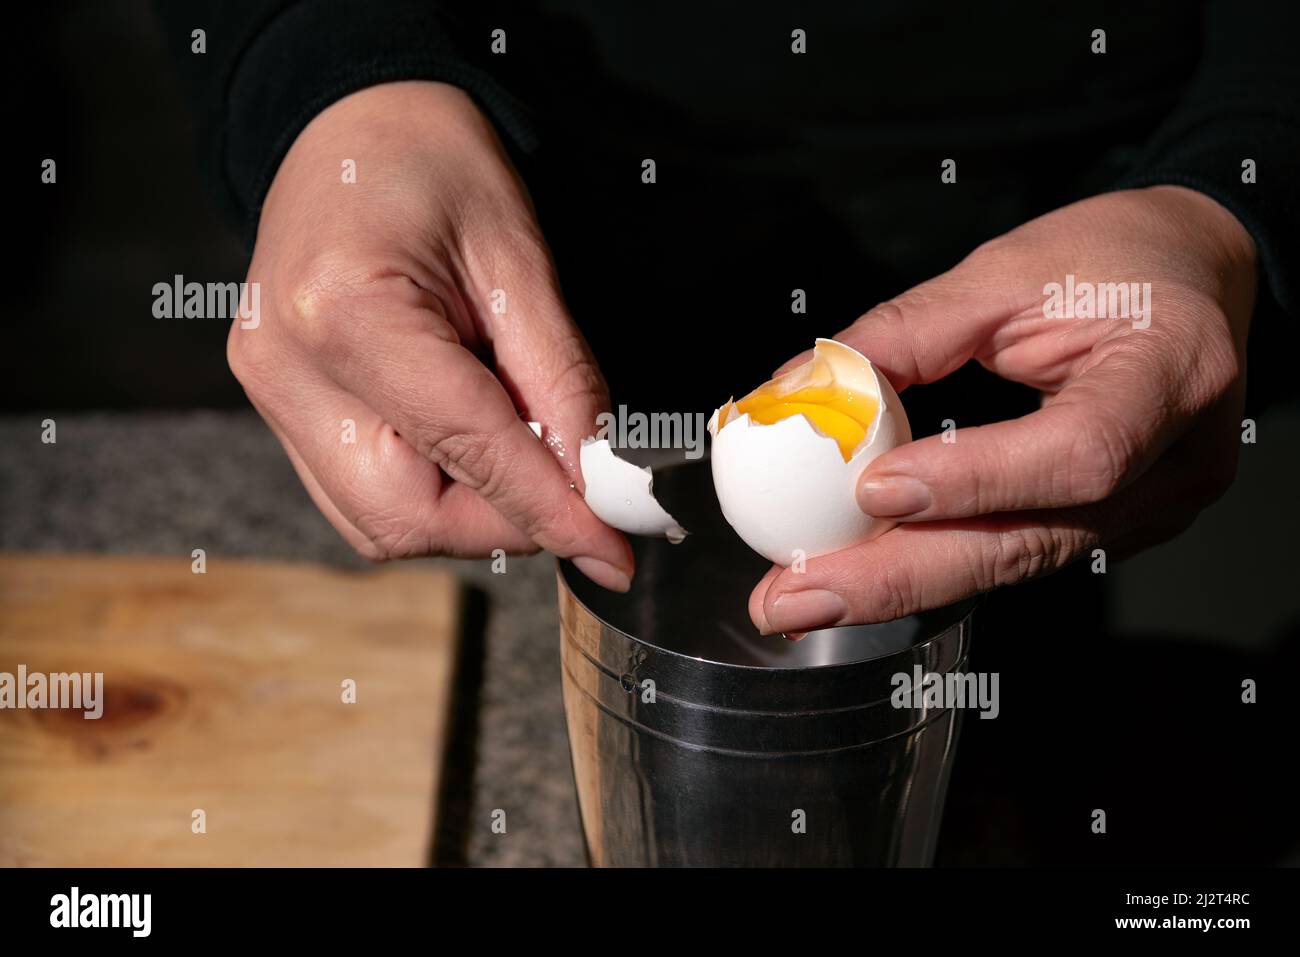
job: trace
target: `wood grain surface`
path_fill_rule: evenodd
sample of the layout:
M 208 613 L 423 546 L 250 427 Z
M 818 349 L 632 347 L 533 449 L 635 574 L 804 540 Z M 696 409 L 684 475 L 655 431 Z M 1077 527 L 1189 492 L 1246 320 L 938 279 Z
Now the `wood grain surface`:
M 319 566 L 237 561 L 209 555 L 204 575 L 192 573 L 190 555 L 161 558 L 0 555 L 0 672 L 103 672 L 103 716 L 88 721 L 79 710 L 0 709 L 0 866 L 422 865 L 429 862 L 459 632 L 460 587 L 449 573 L 414 565 L 349 573 Z M 356 703 L 344 703 L 344 681 L 355 681 Z M 195 812 L 202 810 L 206 831 L 195 833 Z

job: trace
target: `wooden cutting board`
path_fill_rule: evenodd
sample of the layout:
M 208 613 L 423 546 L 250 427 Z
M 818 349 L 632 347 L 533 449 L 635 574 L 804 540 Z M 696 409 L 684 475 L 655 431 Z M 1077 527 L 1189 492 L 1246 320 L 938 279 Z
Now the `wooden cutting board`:
M 0 673 L 103 672 L 103 716 L 91 721 L 75 710 L 0 708 L 0 866 L 422 865 L 429 861 L 459 630 L 460 590 L 453 575 L 411 565 L 364 572 L 208 557 L 205 574 L 192 573 L 190 556 L 162 558 L 41 556 L 0 553 Z M 355 704 L 343 701 L 347 680 L 355 681 Z

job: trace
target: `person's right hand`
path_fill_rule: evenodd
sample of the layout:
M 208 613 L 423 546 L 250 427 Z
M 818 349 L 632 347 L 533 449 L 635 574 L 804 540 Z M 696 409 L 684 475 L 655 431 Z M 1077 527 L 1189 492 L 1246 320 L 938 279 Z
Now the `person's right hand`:
M 588 577 L 609 588 L 626 591 L 634 568 L 627 540 L 594 517 L 583 500 L 578 455 L 580 439 L 595 431 L 595 416 L 608 407 L 607 391 L 594 359 L 563 304 L 551 260 L 524 190 L 489 123 L 463 92 L 440 83 L 410 82 L 373 86 L 330 105 L 300 133 L 278 170 L 264 204 L 247 281 L 260 283 L 260 322 L 234 322 L 227 347 L 231 368 L 284 447 L 317 506 L 354 548 L 372 560 L 439 554 L 467 557 L 545 549 L 572 560 Z M 546 443 L 536 440 L 526 421 L 542 422 Z M 345 161 L 355 161 L 355 182 L 345 182 Z

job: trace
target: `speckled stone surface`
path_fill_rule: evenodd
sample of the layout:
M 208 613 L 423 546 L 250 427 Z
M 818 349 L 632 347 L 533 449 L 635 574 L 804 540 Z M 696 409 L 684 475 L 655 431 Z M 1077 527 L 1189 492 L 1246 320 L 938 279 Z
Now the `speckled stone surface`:
M 56 414 L 57 444 L 41 443 L 41 415 L 0 417 L 0 548 L 38 551 L 176 554 L 188 562 L 192 548 L 206 548 L 210 561 L 222 555 L 284 560 L 310 560 L 348 568 L 367 568 L 318 513 L 273 436 L 253 413 Z M 489 562 L 445 562 L 470 589 L 470 624 L 460 678 L 461 692 L 445 785 L 436 862 L 477 866 L 583 865 L 584 857 L 568 756 L 561 697 L 553 558 L 509 558 L 505 575 L 493 574 Z M 506 834 L 494 834 L 490 823 L 497 808 L 506 812 Z

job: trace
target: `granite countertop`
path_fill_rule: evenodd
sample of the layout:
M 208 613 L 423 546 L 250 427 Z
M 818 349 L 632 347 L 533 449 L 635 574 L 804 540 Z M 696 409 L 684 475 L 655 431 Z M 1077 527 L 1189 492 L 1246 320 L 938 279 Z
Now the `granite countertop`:
M 203 546 L 209 555 L 320 562 L 347 568 L 367 568 L 318 513 L 271 432 L 252 411 L 57 415 L 57 445 L 41 444 L 41 415 L 0 417 L 0 548 L 68 552 L 181 554 Z M 454 718 L 436 857 L 439 863 L 484 866 L 584 865 L 585 861 L 569 762 L 561 696 L 553 557 L 509 558 L 505 575 L 492 574 L 489 561 L 434 560 L 454 570 L 470 590 L 470 627 L 462 664 L 462 685 L 468 687 Z M 494 808 L 507 810 L 508 832 L 494 835 L 490 826 Z

